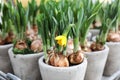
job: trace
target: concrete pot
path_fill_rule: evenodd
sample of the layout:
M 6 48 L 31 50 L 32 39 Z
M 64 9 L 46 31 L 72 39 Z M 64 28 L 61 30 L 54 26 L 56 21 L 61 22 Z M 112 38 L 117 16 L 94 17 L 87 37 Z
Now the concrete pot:
M 87 36 L 87 40 L 90 41 L 92 36 L 92 33 L 90 31 Z
M 110 76 L 103 76 L 102 80 L 120 80 L 120 70 L 116 72 L 112 75 Z
M 107 42 L 107 44 L 110 50 L 109 53 L 107 61 L 104 72 L 105 77 L 106 76 L 111 76 L 112 75 L 119 70 L 120 70 L 120 42 Z
M 92 37 L 95 36 L 99 35 L 100 30 L 98 29 L 90 29 L 89 31 L 92 35 Z
M 38 64 L 39 62 L 40 73 L 41 71 L 42 80 L 84 80 L 85 73 L 86 71 L 87 63 L 87 59 L 85 58 L 83 62 L 81 64 L 72 66 L 70 67 L 56 67 L 48 65 L 43 62 L 44 57 L 42 57 L 40 58 Z
M 13 53 L 12 49 L 14 48 L 10 48 L 9 50 L 9 54 L 12 65 L 14 72 L 14 74 L 23 80 L 41 80 L 41 78 L 38 65 L 38 59 L 44 54 L 42 53 L 28 54 L 24 55 L 18 54 L 17 55 Z
M 0 70 L 6 73 L 10 72 L 11 74 L 13 72 L 10 61 L 8 53 L 8 49 L 14 45 L 11 44 L 7 44 L 9 45 L 0 45 Z
M 85 80 L 101 80 L 102 78 L 103 73 L 107 58 L 109 50 L 110 49 L 106 46 L 105 45 L 105 49 L 101 51 L 89 52 L 85 52 L 86 57 L 88 61 L 88 64 L 85 77 Z

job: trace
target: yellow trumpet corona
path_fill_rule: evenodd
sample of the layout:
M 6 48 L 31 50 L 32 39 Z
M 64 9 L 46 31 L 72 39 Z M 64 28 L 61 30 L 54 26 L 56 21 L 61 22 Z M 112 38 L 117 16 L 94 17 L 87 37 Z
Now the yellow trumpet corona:
M 58 42 L 56 43 L 59 44 L 61 46 L 66 46 L 67 40 L 66 36 L 61 35 L 59 36 L 58 36 L 54 39 Z

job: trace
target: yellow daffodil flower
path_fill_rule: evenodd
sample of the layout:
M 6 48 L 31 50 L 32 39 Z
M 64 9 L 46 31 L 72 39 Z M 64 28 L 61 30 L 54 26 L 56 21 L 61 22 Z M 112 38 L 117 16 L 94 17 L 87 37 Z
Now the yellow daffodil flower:
M 17 1 L 21 2 L 24 7 L 27 7 L 28 6 L 28 2 L 31 2 L 31 0 L 19 0 Z M 36 0 L 37 5 L 41 4 L 40 3 L 40 0 Z M 13 0 L 15 3 L 16 5 L 16 0 Z
M 56 0 L 54 1 L 59 2 L 61 0 Z
M 60 46 L 66 46 L 67 40 L 66 36 L 60 35 L 62 36 L 57 36 L 55 39 Z

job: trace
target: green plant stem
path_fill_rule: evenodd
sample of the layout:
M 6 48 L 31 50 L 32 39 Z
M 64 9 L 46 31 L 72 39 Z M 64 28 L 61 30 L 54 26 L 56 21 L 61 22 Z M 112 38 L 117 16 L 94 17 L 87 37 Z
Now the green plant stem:
M 118 32 L 119 28 L 119 20 L 117 18 L 116 23 L 115 32 Z
M 66 38 L 68 34 L 71 29 L 71 27 L 75 26 L 75 24 L 69 24 L 66 28 L 66 30 L 65 28 L 62 35 L 66 36 Z
M 46 62 L 47 60 L 47 49 L 45 43 L 43 46 L 44 56 Z
M 86 31 L 84 31 L 84 34 L 83 32 L 80 38 L 80 45 L 84 47 L 86 44 L 85 42 L 87 37 L 88 32 L 90 27 L 87 27 Z M 82 37 L 82 35 L 83 35 L 83 36 Z
M 73 41 L 74 45 L 74 52 L 76 53 L 79 49 L 79 37 L 74 37 Z

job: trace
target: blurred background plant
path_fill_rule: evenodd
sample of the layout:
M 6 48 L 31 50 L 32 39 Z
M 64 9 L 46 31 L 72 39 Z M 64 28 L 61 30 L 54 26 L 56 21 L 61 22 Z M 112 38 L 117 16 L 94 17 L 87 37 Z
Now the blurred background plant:
M 36 27 L 37 26 L 33 27 L 34 22 L 35 24 L 35 20 L 37 13 L 37 9 L 36 2 L 33 0 L 31 1 L 33 2 L 29 3 L 28 7 L 23 7 L 22 3 L 17 0 L 16 6 L 14 6 L 15 10 L 15 12 L 14 19 L 13 19 L 15 23 L 15 29 L 17 34 L 16 34 L 17 36 L 15 40 L 13 51 L 15 54 L 27 54 L 36 53 L 42 51 L 42 42 L 38 37 L 38 31 Z M 31 25 L 32 23 L 32 29 L 31 27 L 30 23 Z
M 99 35 L 96 39 L 96 43 L 98 43 L 102 45 L 103 45 L 107 42 L 105 41 L 120 41 L 120 38 L 118 32 L 119 28 L 118 30 L 118 25 L 120 13 L 119 9 L 120 5 L 120 1 L 118 0 L 113 1 L 110 5 L 108 2 L 105 6 L 104 4 L 101 9 L 99 14 L 102 24 Z
M 3 0 L 0 4 L 0 45 L 8 44 L 12 43 L 12 42 L 15 37 L 14 33 L 14 29 L 13 25 L 14 21 L 12 20 L 14 15 L 14 9 L 12 5 L 12 2 L 10 1 L 9 0 L 6 4 Z
M 82 0 L 83 5 L 84 9 L 84 16 L 82 26 L 80 29 L 80 44 L 82 48 L 83 51 L 87 52 L 91 51 L 89 48 L 89 46 L 86 40 L 87 35 L 90 28 L 90 24 L 93 22 L 96 17 L 96 16 L 98 13 L 101 7 L 102 3 L 98 3 L 100 2 L 98 0 L 94 3 L 93 4 L 92 0 L 87 1 L 89 0 Z

